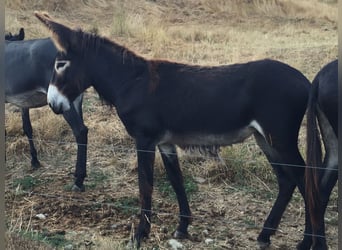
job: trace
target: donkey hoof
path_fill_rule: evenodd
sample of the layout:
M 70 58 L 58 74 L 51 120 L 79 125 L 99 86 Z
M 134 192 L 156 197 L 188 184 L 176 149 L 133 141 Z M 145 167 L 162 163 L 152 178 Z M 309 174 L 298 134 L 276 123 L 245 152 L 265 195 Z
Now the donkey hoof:
M 31 162 L 31 164 L 32 170 L 36 170 L 40 168 L 41 166 L 40 162 L 38 161 L 33 161 L 35 162 Z
M 185 239 L 189 238 L 189 234 L 187 232 L 185 233 L 178 230 L 177 230 L 173 233 L 173 237 L 177 239 Z
M 74 192 L 84 192 L 85 190 L 85 188 L 83 184 L 81 187 L 80 187 L 75 184 L 74 184 L 71 190 Z

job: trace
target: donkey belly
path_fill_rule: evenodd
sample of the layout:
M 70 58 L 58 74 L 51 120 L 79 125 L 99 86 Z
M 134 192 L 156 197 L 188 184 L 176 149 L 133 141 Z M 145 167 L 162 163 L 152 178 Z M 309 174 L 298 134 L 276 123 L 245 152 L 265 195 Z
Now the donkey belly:
M 36 90 L 28 91 L 23 93 L 12 95 L 8 95 L 7 93 L 5 99 L 7 103 L 11 103 L 21 108 L 35 108 L 47 105 L 47 100 L 45 91 L 42 89 L 38 89 Z
M 168 131 L 166 132 L 159 142 L 159 144 L 163 144 L 168 143 L 177 145 L 181 148 L 187 150 L 189 149 L 192 150 L 196 148 L 206 150 L 205 147 L 209 151 L 215 151 L 221 146 L 226 146 L 241 142 L 250 136 L 256 131 L 263 135 L 264 135 L 263 131 L 260 125 L 256 121 L 252 121 L 249 125 L 233 131 L 229 131 L 225 133 L 218 134 L 204 133 L 197 133 L 179 134 Z

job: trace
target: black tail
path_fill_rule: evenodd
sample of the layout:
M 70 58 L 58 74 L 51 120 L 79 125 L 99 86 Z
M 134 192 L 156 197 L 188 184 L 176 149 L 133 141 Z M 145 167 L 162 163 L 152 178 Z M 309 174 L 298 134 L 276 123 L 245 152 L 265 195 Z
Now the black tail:
M 307 118 L 307 164 L 308 166 L 305 171 L 306 198 L 310 215 L 311 221 L 312 226 L 315 232 L 318 226 L 318 222 L 321 218 L 321 212 L 320 214 L 321 204 L 319 188 L 319 170 L 318 168 L 322 167 L 322 151 L 321 144 L 317 122 L 318 89 L 319 83 L 317 75 L 312 84 L 311 90 L 308 103 Z

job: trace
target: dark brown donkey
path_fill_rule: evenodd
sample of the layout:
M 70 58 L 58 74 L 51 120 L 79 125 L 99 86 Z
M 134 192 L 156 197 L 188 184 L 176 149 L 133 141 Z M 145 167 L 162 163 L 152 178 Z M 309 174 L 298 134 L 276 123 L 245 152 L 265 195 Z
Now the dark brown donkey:
M 153 183 L 153 170 L 156 146 L 159 150 L 168 176 L 178 199 L 180 223 L 174 233 L 175 237 L 183 238 L 188 236 L 188 226 L 191 220 L 191 214 L 183 183 L 183 179 L 177 155 L 176 144 L 182 148 L 197 147 L 215 150 L 216 147 L 229 145 L 241 142 L 252 134 L 271 164 L 278 178 L 279 194 L 257 240 L 264 246 L 270 244 L 270 236 L 275 232 L 296 186 L 305 197 L 304 176 L 305 164 L 299 152 L 297 143 L 299 130 L 307 105 L 310 83 L 302 73 L 286 64 L 272 60 L 263 60 L 239 64 L 211 67 L 196 66 L 161 60 L 148 60 L 136 54 L 127 48 L 105 38 L 78 30 L 71 29 L 53 20 L 47 14 L 35 12 L 36 17 L 52 32 L 52 38 L 60 52 L 57 56 L 54 70 L 48 91 L 48 103 L 55 113 L 63 113 L 68 111 L 73 100 L 92 85 L 103 99 L 115 107 L 120 118 L 128 132 L 135 139 L 138 162 L 138 173 L 141 204 L 141 218 L 134 238 L 139 246 L 143 237 L 148 237 L 150 230 Z M 305 233 L 311 233 L 310 221 L 307 213 Z M 305 236 L 304 241 L 311 242 L 311 236 Z M 300 249 L 307 245 L 300 243 Z
M 313 249 L 328 249 L 325 237 L 325 231 L 324 216 L 331 192 L 337 181 L 338 177 L 338 61 L 334 60 L 326 65 L 318 72 L 313 81 L 309 101 L 307 115 L 307 164 L 313 168 L 307 168 L 306 173 L 307 195 L 313 227 L 314 243 Z M 319 135 L 318 124 L 323 140 L 325 152 L 324 160 L 322 162 L 322 150 Z

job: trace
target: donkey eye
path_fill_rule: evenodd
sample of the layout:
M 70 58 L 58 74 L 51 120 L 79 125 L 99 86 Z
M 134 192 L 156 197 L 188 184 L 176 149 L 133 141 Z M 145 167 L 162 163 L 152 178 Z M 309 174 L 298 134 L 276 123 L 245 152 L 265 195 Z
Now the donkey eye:
M 66 63 L 64 62 L 57 62 L 56 67 L 58 69 L 65 66 Z
M 61 61 L 56 61 L 55 64 L 55 71 L 59 74 L 63 72 L 66 68 L 70 66 L 70 61 L 66 60 L 59 60 Z

